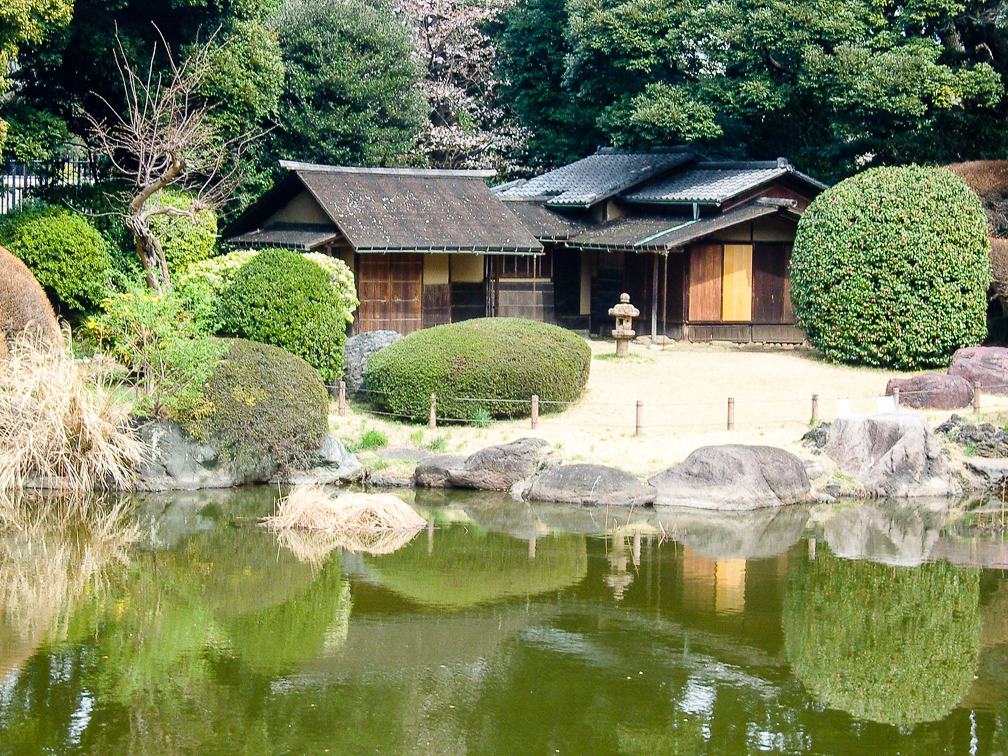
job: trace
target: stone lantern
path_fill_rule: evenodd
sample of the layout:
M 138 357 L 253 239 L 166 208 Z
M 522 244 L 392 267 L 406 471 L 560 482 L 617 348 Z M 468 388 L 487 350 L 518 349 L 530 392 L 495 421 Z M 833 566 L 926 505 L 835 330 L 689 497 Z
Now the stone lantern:
M 629 343 L 636 335 L 633 329 L 633 318 L 638 317 L 641 312 L 631 304 L 629 294 L 622 292 L 619 304 L 609 309 L 609 315 L 615 317 L 616 325 L 612 333 L 617 346 L 616 356 L 621 357 L 628 356 Z

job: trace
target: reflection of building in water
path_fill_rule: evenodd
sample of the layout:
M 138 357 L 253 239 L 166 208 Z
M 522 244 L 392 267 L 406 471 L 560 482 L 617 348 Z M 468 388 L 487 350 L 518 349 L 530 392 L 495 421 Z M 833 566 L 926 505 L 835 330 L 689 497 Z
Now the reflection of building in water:
M 746 559 L 731 559 L 716 561 L 683 546 L 682 561 L 683 591 L 682 605 L 686 608 L 702 612 L 735 613 L 743 611 L 745 607 Z
M 634 579 L 634 574 L 628 571 L 628 564 L 629 560 L 625 538 L 622 533 L 616 533 L 612 543 L 612 547 L 607 556 L 610 566 L 610 574 L 605 577 L 605 582 L 612 589 L 616 602 L 621 601 L 627 588 L 631 585 Z M 639 539 L 637 549 L 639 554 Z

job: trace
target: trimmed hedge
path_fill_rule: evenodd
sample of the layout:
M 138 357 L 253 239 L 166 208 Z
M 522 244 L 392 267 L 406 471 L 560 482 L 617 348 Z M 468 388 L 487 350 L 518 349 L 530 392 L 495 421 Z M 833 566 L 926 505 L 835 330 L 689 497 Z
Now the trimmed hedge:
M 791 293 L 796 319 L 814 346 L 832 360 L 872 366 L 911 369 L 945 365 L 957 348 L 978 344 L 986 336 L 986 293 L 991 280 L 986 221 L 980 200 L 963 181 L 947 170 L 911 166 L 871 169 L 838 184 L 817 197 L 799 221 L 790 268 Z
M 328 385 L 337 382 L 343 374 L 343 348 L 346 338 L 345 330 L 349 315 L 331 282 L 329 274 L 318 265 L 289 250 L 264 250 L 237 271 L 221 295 L 218 309 L 222 331 L 227 334 L 246 338 L 284 348 L 308 361 Z
M 304 360 L 278 347 L 239 339 L 225 341 L 228 347 L 201 388 L 202 401 L 189 403 L 179 415 L 184 428 L 195 437 L 205 442 L 213 442 L 225 458 L 246 465 L 254 465 L 270 457 L 284 470 L 304 464 L 320 445 L 328 428 L 328 395 L 315 370 Z
M 977 571 L 960 569 L 946 563 L 932 563 L 910 568 L 841 559 L 824 552 L 814 560 L 798 560 L 787 581 L 782 616 L 786 654 L 795 674 L 817 701 L 860 718 L 905 727 L 941 719 L 959 703 L 973 683 L 980 643 L 979 579 Z
M 197 213 L 193 218 L 182 216 L 156 215 L 151 216 L 149 223 L 151 230 L 161 243 L 170 271 L 173 275 L 186 270 L 192 265 L 212 256 L 216 250 L 217 240 L 217 215 L 213 210 L 206 208 Z M 171 190 L 162 190 L 151 197 L 149 207 L 153 209 L 160 208 L 171 208 L 188 211 L 195 199 L 187 193 Z
M 45 293 L 25 264 L 0 245 L 0 332 L 5 335 L 17 334 L 32 326 L 44 340 L 56 343 L 61 339 L 61 332 L 51 305 Z M 6 352 L 6 344 L 0 344 L 0 356 Z
M 445 419 L 474 420 L 481 409 L 494 417 L 520 417 L 529 415 L 531 395 L 539 395 L 542 412 L 561 411 L 565 406 L 553 402 L 573 402 L 579 399 L 589 376 L 591 350 L 581 337 L 560 327 L 536 321 L 508 318 L 483 318 L 416 331 L 384 348 L 369 359 L 365 379 L 370 401 L 380 409 L 415 420 L 429 417 L 430 393 L 437 394 L 437 415 Z
M 52 300 L 55 308 L 60 314 L 69 314 L 75 319 L 82 314 L 96 310 L 109 291 L 109 282 L 113 275 L 113 265 L 108 243 L 83 215 L 62 208 L 38 206 L 0 217 L 0 244 L 25 263 Z

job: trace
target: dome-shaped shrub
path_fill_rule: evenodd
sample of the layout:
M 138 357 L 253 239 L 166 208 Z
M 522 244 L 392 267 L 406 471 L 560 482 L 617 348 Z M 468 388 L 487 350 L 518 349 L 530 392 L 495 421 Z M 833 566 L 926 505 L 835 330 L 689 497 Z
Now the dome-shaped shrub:
M 58 342 L 62 336 L 51 305 L 44 291 L 25 264 L 0 246 L 0 332 L 7 335 L 20 333 L 29 327 L 35 328 L 42 339 L 51 342 Z M 6 350 L 6 344 L 0 344 L 0 354 Z
M 96 309 L 108 292 L 113 266 L 107 242 L 82 214 L 59 208 L 36 207 L 0 217 L 0 243 L 25 263 L 52 300 L 57 311 L 74 317 Z
M 858 718 L 905 727 L 941 719 L 963 698 L 973 683 L 979 651 L 981 625 L 978 573 L 943 563 L 924 564 L 915 568 L 894 567 L 862 561 L 849 561 L 824 553 L 812 560 L 798 560 L 787 582 L 782 617 L 786 654 L 795 674 L 818 702 L 849 713 Z
M 235 273 L 220 299 L 219 312 L 221 327 L 225 333 L 281 347 L 307 360 L 329 385 L 338 381 L 343 371 L 343 349 L 346 325 L 349 316 L 331 282 L 329 274 L 318 265 L 291 251 L 281 250 L 263 250 Z
M 417 331 L 382 349 L 369 359 L 365 379 L 370 401 L 384 410 L 416 420 L 428 418 L 431 392 L 437 394 L 437 413 L 440 418 L 471 420 L 481 408 L 494 417 L 518 417 L 529 415 L 531 395 L 539 395 L 542 412 L 560 411 L 565 405 L 550 402 L 573 402 L 579 398 L 588 378 L 591 353 L 585 341 L 574 333 L 553 325 L 535 321 L 507 318 L 483 318 Z
M 858 364 L 914 369 L 945 364 L 955 349 L 979 343 L 986 335 L 986 292 L 991 280 L 986 221 L 979 197 L 960 179 L 947 170 L 914 167 L 870 169 L 827 190 L 812 203 L 799 222 L 790 269 L 791 291 L 796 319 L 806 331 L 810 343 L 830 359 Z
M 187 270 L 191 265 L 211 257 L 216 250 L 217 238 L 217 215 L 211 208 L 203 208 L 192 217 L 163 214 L 151 216 L 149 223 L 151 230 L 161 243 L 171 274 Z M 162 190 L 149 199 L 148 209 L 167 208 L 187 211 L 193 206 L 193 197 L 187 193 L 171 190 Z
M 205 442 L 212 442 L 225 457 L 243 466 L 261 464 L 270 458 L 284 469 L 300 465 L 319 447 L 328 428 L 328 396 L 315 370 L 304 360 L 280 348 L 240 339 L 226 341 L 228 348 L 209 374 L 200 391 L 200 400 L 187 402 L 181 410 L 179 419 L 188 432 Z

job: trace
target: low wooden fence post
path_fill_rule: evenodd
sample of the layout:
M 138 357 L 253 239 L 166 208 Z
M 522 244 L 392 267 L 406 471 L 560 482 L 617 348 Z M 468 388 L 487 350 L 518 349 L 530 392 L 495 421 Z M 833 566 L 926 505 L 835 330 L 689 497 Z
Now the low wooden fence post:
M 642 432 L 643 422 L 643 400 L 637 400 L 636 405 L 636 419 L 635 436 L 640 436 Z
M 428 426 L 432 429 L 437 427 L 436 416 L 436 396 L 434 392 L 430 396 L 430 406 L 429 421 Z
M 819 404 L 819 398 L 818 394 L 812 394 L 812 405 L 811 424 L 814 426 L 818 424 Z
M 539 418 L 539 395 L 532 395 L 531 400 L 531 429 L 534 430 L 538 428 Z
M 895 409 L 899 409 L 900 405 L 900 390 L 898 386 L 895 386 L 893 392 L 893 397 L 894 405 Z
M 732 396 L 728 398 L 727 421 L 727 430 L 734 430 L 735 422 L 735 400 Z
M 977 380 L 973 380 L 973 409 L 976 414 L 980 414 L 980 382 Z
M 338 413 L 340 417 L 346 417 L 346 386 L 345 381 L 340 380 L 338 387 Z

